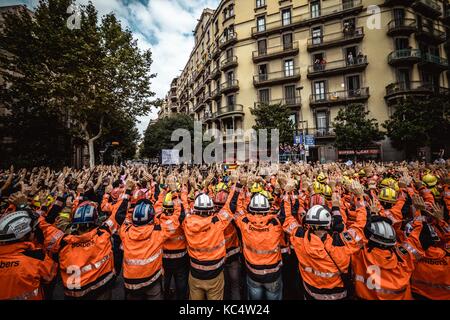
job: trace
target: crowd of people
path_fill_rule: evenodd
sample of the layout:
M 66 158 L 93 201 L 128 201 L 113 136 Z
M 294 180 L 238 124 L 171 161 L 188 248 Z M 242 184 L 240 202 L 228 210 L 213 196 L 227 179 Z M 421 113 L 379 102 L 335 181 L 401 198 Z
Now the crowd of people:
M 360 299 L 369 300 L 450 299 L 449 245 L 450 175 L 450 162 L 436 164 L 419 162 L 338 164 L 243 164 L 231 169 L 218 164 L 198 166 L 180 165 L 171 167 L 154 165 L 100 166 L 90 169 L 62 169 L 40 168 L 0 171 L 0 299 L 51 299 L 56 282 L 62 282 L 65 299 L 112 299 L 112 289 L 121 276 L 126 299 L 135 300 L 173 299 L 210 300 L 270 300 L 293 299 L 322 300 Z

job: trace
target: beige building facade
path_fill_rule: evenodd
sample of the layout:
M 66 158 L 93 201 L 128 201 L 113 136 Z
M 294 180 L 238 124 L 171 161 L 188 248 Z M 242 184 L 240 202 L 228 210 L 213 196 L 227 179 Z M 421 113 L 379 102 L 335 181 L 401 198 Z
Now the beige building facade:
M 398 100 L 409 95 L 428 95 L 449 87 L 449 68 L 447 57 L 450 43 L 446 31 L 450 23 L 450 7 L 447 1 L 423 0 L 222 0 L 217 8 L 204 10 L 194 31 L 195 45 L 183 71 L 173 82 L 160 113 L 161 118 L 175 112 L 186 113 L 203 122 L 205 128 L 216 128 L 224 132 L 228 129 L 249 129 L 255 124 L 250 109 L 259 103 L 282 103 L 289 106 L 298 133 L 302 133 L 315 136 L 315 146 L 310 149 L 310 160 L 336 160 L 341 153 L 333 147 L 334 134 L 332 122 L 340 108 L 353 103 L 363 103 L 380 124 L 387 120 Z M 399 159 L 403 156 L 391 147 L 387 139 L 382 142 L 378 151 L 383 160 Z M 234 136 L 226 136 L 226 142 L 234 142 Z

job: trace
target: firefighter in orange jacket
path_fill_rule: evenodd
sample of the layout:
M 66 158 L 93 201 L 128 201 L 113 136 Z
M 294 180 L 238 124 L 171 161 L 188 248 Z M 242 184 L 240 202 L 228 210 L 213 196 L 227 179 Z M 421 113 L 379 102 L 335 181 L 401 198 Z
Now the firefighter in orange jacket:
M 188 246 L 188 251 L 190 258 L 190 264 L 189 287 L 191 300 L 222 300 L 224 291 L 224 278 L 223 271 L 226 255 L 226 251 L 224 231 L 233 218 L 232 211 L 236 209 L 238 197 L 240 192 L 239 188 L 233 187 L 231 191 L 226 204 L 218 213 L 215 213 L 212 199 L 206 193 L 201 193 L 196 196 L 194 203 L 193 210 L 187 210 L 186 215 L 181 225 L 185 234 Z M 189 207 L 187 202 L 184 207 Z M 183 198 L 187 201 L 187 195 Z
M 62 280 L 66 299 L 94 299 L 103 300 L 111 299 L 111 287 L 115 276 L 111 236 L 118 228 L 114 216 L 109 217 L 103 224 L 99 225 L 97 205 L 89 201 L 83 201 L 77 207 L 72 218 L 68 235 L 51 224 L 54 219 L 54 215 L 40 216 L 39 225 L 44 235 L 46 248 L 58 256 Z M 83 200 L 82 193 L 78 200 Z
M 247 273 L 247 291 L 249 300 L 281 300 L 282 296 L 283 288 L 281 276 L 282 258 L 281 253 L 281 241 L 283 234 L 282 223 L 276 216 L 269 214 L 271 207 L 267 198 L 259 193 L 254 193 L 247 208 L 240 203 L 235 219 L 236 223 L 242 234 L 243 251 Z
M 48 256 L 44 250 L 37 247 L 34 242 L 37 222 L 37 218 L 34 213 L 24 207 L 19 207 L 17 211 L 8 213 L 0 217 L 0 300 L 40 300 L 44 299 L 43 285 L 50 283 L 56 274 L 57 268 L 57 264 Z
M 418 262 L 412 276 L 411 281 L 412 291 L 414 298 L 419 299 L 450 300 L 450 275 L 448 267 L 450 264 L 450 256 L 449 252 L 450 244 L 449 242 L 450 230 L 441 227 L 444 222 L 444 212 L 443 208 L 437 205 L 432 205 L 430 209 L 422 209 L 423 216 L 416 217 L 415 220 L 423 220 L 423 228 L 420 234 L 420 241 L 425 252 L 423 256 Z M 404 233 L 406 237 L 411 233 L 414 220 L 406 225 Z
M 180 203 L 174 186 L 172 198 L 175 203 L 174 214 L 170 219 L 165 219 L 163 223 L 159 224 L 154 222 L 155 211 L 149 199 L 140 199 L 136 204 L 132 214 L 131 221 L 125 221 L 129 205 L 128 198 L 123 199 L 119 207 L 116 215 L 117 223 L 121 225 L 119 233 L 122 241 L 124 253 L 123 266 L 123 273 L 126 292 L 126 298 L 130 300 L 163 300 L 162 275 L 162 263 L 163 243 L 171 234 L 175 232 L 179 225 Z M 127 189 L 126 194 L 131 195 L 131 189 Z
M 298 224 L 295 218 L 290 215 L 290 210 L 286 210 L 286 220 L 284 224 L 285 231 L 291 235 L 291 242 L 297 255 L 299 263 L 299 269 L 302 276 L 306 300 L 340 300 L 350 298 L 348 290 L 350 289 L 348 281 L 344 278 L 348 273 L 351 254 L 358 250 L 358 243 L 363 236 L 363 229 L 366 223 L 366 212 L 361 188 L 358 190 L 356 205 L 356 219 L 351 228 L 347 230 L 344 225 L 340 210 L 340 197 L 333 193 L 331 213 L 328 208 L 321 205 L 316 205 L 310 208 L 303 219 L 303 227 Z
M 366 300 L 412 300 L 410 280 L 417 261 L 423 254 L 423 247 L 427 247 L 418 240 L 422 230 L 422 221 L 416 220 L 412 225 L 412 230 L 408 237 L 401 244 L 397 244 L 397 236 L 391 220 L 382 216 L 372 215 L 364 231 L 367 242 L 360 251 L 356 252 L 352 257 L 352 267 L 355 283 L 355 293 L 358 298 Z

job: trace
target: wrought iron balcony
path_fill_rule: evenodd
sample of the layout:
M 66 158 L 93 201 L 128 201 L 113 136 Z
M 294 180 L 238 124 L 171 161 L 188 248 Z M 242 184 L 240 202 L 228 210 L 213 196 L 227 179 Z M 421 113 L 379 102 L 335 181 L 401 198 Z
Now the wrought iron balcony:
M 301 97 L 299 96 L 295 96 L 297 97 L 289 98 L 276 99 L 265 102 L 263 101 L 255 102 L 255 106 L 266 105 L 275 105 L 279 104 L 284 105 L 290 108 L 297 108 L 301 107 Z
M 294 42 L 284 45 L 275 46 L 273 47 L 260 49 L 256 51 L 253 51 L 253 61 L 258 62 L 281 58 L 287 56 L 297 55 L 299 51 L 298 42 Z
M 413 33 L 417 31 L 417 23 L 415 19 L 403 18 L 405 19 L 397 19 L 393 20 L 388 23 L 388 30 L 387 35 L 394 37 L 399 36 L 409 36 Z
M 311 25 L 320 22 L 324 22 L 331 19 L 341 18 L 349 14 L 361 12 L 363 8 L 362 0 L 345 0 L 343 3 L 323 8 L 317 12 L 311 12 L 291 17 L 290 21 L 281 19 L 273 22 L 267 23 L 262 26 L 257 26 L 252 28 L 252 36 L 255 37 L 265 36 L 289 29 L 294 29 L 299 27 Z
M 328 105 L 327 106 L 331 105 L 346 104 L 357 102 L 362 102 L 367 100 L 370 96 L 368 87 L 364 87 L 354 90 L 346 90 L 330 92 L 317 93 L 311 94 L 310 99 L 310 106 L 313 107 Z
M 222 83 L 220 87 L 221 93 L 222 94 L 226 94 L 232 92 L 238 91 L 239 89 L 239 81 L 235 79 L 231 80 L 229 80 L 224 83 Z
M 287 69 L 283 71 L 274 72 L 270 73 L 255 75 L 253 78 L 254 86 L 257 87 L 269 85 L 274 85 L 287 83 L 292 82 L 299 81 L 301 77 L 300 72 L 300 68 L 295 68 L 293 69 Z
M 313 79 L 321 77 L 332 76 L 336 75 L 362 71 L 368 66 L 367 56 L 363 56 L 361 57 L 354 57 L 353 63 L 347 60 L 343 60 L 328 62 L 324 64 L 315 64 L 308 67 L 308 74 L 307 76 L 309 79 Z
M 435 18 L 436 18 L 442 15 L 442 9 L 440 5 L 437 1 L 431 0 L 415 0 L 411 5 L 416 11 L 428 16 Z
M 221 50 L 225 49 L 226 47 L 235 43 L 236 41 L 237 43 L 237 34 L 236 32 L 233 32 L 222 35 L 222 36 L 219 41 L 219 46 Z
M 225 71 L 238 66 L 238 57 L 236 56 L 230 56 L 232 57 L 227 57 L 221 61 L 221 71 Z
M 394 83 L 389 84 L 386 88 L 386 99 L 402 96 L 409 95 L 427 95 L 433 93 L 433 86 L 428 83 L 424 83 L 420 81 L 412 81 L 408 82 L 404 82 Z
M 239 104 L 234 104 L 236 105 L 230 105 L 224 106 L 218 109 L 217 116 L 217 118 L 223 118 L 239 115 L 237 116 L 242 116 L 244 115 L 243 106 Z
M 388 63 L 393 66 L 408 65 L 414 64 L 420 62 L 422 58 L 421 50 L 417 49 L 403 49 L 401 50 L 397 50 L 390 53 L 388 57 Z
M 314 37 L 310 37 L 307 42 L 307 50 L 312 51 L 326 49 L 334 47 L 348 45 L 346 44 L 356 43 L 360 41 L 364 38 L 364 27 L 360 27 L 350 32 L 344 32 L 342 31 L 334 33 Z
M 449 65 L 447 59 L 434 55 L 428 54 L 430 53 L 424 53 L 426 54 L 422 54 L 422 60 L 419 64 L 420 67 L 437 72 L 442 72 L 448 69 Z
M 446 40 L 446 33 L 443 31 L 430 27 L 426 25 L 423 25 L 417 29 L 416 33 L 416 37 L 419 41 L 433 43 L 431 44 L 438 45 L 444 43 Z

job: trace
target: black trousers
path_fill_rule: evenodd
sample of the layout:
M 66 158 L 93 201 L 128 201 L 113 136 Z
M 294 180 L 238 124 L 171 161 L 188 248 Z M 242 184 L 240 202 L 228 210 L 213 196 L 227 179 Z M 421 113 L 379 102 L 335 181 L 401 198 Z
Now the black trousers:
M 184 257 L 176 259 L 178 261 L 167 261 L 170 260 L 176 260 L 174 259 L 163 259 L 164 275 L 164 296 L 166 300 L 170 300 L 171 296 L 170 292 L 171 290 L 171 282 L 173 278 L 175 285 L 175 300 L 188 300 L 188 287 L 189 265 L 189 258 L 187 254 Z
M 137 290 L 127 290 L 126 288 L 125 297 L 126 295 L 126 300 L 163 300 L 164 298 L 163 292 L 162 277 L 160 277 L 160 278 L 150 285 L 141 289 Z

